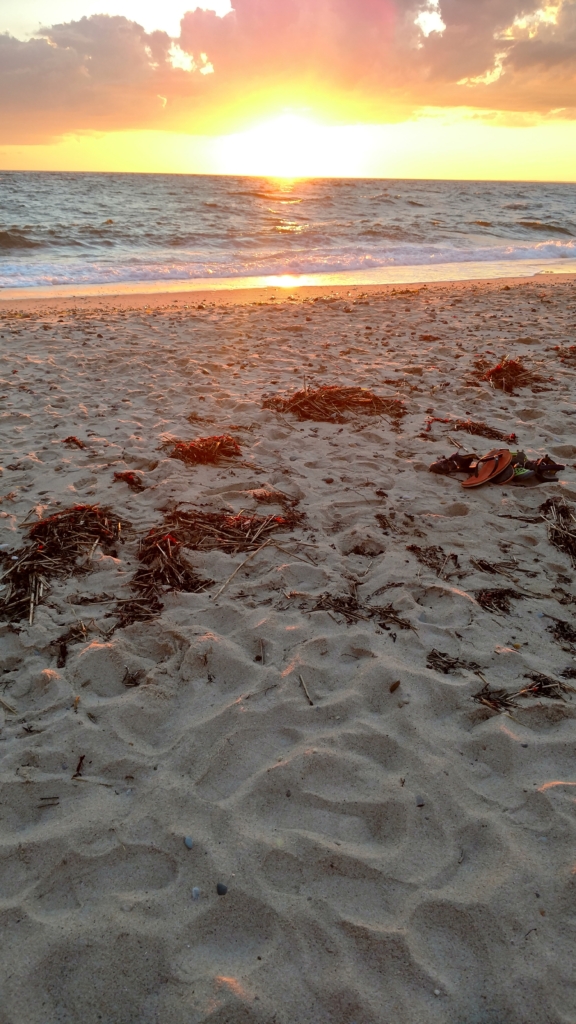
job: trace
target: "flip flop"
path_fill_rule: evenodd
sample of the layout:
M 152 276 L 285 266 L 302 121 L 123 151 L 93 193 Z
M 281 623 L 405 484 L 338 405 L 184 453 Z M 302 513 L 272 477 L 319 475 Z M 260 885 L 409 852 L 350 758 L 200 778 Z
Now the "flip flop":
M 472 454 L 462 455 L 458 452 L 454 452 L 449 458 L 443 457 L 429 467 L 430 471 L 439 474 L 447 475 L 458 472 L 470 472 L 472 465 L 478 459 L 478 455 Z
M 471 467 L 471 476 L 460 484 L 467 489 L 482 485 L 498 475 L 509 465 L 512 459 L 511 452 L 507 449 L 499 449 L 488 453 L 480 459 L 476 464 Z
M 492 484 L 503 485 L 513 480 L 517 471 L 511 462 L 505 469 L 499 472 L 488 481 Z M 521 472 L 525 472 L 523 469 Z

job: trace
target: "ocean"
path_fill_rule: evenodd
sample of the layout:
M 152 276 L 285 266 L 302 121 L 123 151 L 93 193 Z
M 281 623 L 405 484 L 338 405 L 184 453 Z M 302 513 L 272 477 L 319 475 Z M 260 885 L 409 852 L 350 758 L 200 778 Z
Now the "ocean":
M 173 290 L 182 287 L 235 287 L 247 284 L 369 283 L 523 275 L 576 270 L 576 184 L 560 184 L 351 179 L 280 180 L 225 176 L 139 174 L 0 172 L 0 295 L 16 290 L 55 289 L 75 294 L 127 290 L 163 285 Z

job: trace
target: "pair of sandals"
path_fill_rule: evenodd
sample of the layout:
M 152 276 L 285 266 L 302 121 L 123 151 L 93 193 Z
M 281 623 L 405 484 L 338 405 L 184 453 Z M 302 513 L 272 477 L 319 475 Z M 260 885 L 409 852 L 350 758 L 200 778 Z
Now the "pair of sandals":
M 433 472 L 447 475 L 460 472 L 469 473 L 467 479 L 461 482 L 462 487 L 469 489 L 488 482 L 500 484 L 515 483 L 552 481 L 556 481 L 556 473 L 565 469 L 564 465 L 554 463 L 548 455 L 535 460 L 528 460 L 524 452 L 501 449 L 495 449 L 480 457 L 474 454 L 461 455 L 458 451 L 448 458 L 441 458 L 429 468 Z

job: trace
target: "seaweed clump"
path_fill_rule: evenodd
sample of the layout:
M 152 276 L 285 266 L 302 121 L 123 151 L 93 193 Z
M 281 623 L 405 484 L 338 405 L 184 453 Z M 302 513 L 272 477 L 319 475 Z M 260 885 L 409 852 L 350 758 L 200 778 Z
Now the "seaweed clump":
M 263 400 L 263 407 L 284 413 L 291 413 L 301 420 L 338 423 L 346 422 L 347 414 L 358 414 L 374 416 L 386 415 L 396 422 L 407 414 L 405 404 L 401 399 L 378 396 L 371 390 L 356 386 L 322 385 L 316 388 L 304 388 L 288 396 L 273 395 Z
M 550 390 L 537 386 L 546 383 L 550 383 L 551 378 L 544 377 L 526 367 L 520 359 L 511 359 L 506 357 L 500 362 L 483 373 L 481 379 L 489 382 L 495 388 L 510 394 L 514 394 L 516 388 L 530 387 L 534 392 Z
M 521 598 L 525 595 L 511 588 L 495 588 L 493 589 L 482 589 L 476 593 L 476 599 L 479 605 L 484 609 L 491 612 L 501 612 L 505 614 L 509 614 L 511 609 L 510 600 Z
M 35 608 L 50 591 L 51 581 L 56 578 L 65 579 L 73 575 L 89 573 L 92 554 L 98 545 L 104 553 L 117 557 L 116 545 L 121 538 L 121 531 L 130 525 L 109 508 L 97 505 L 79 504 L 58 512 L 25 527 L 30 543 L 20 552 L 7 554 L 3 561 L 7 567 L 0 578 L 4 584 L 5 592 L 0 599 L 0 605 L 9 621 L 17 621 L 27 617 L 29 624 L 33 622 Z
M 206 551 L 217 549 L 232 554 L 254 550 L 258 547 L 275 532 L 292 530 L 299 526 L 304 518 L 303 514 L 292 508 L 286 508 L 282 514 L 263 516 L 255 514 L 232 514 L 226 511 L 207 512 L 196 509 L 186 510 L 177 510 L 166 515 L 164 528 L 180 542 L 190 549 Z
M 191 441 L 184 441 L 174 438 L 168 438 L 160 445 L 164 450 L 171 449 L 169 457 L 183 462 L 189 465 L 218 465 L 222 459 L 236 458 L 242 455 L 240 444 L 230 435 L 224 434 L 207 437 L 201 437 Z
M 119 626 L 125 626 L 137 621 L 146 621 L 159 615 L 164 608 L 161 598 L 164 593 L 174 591 L 189 593 L 198 593 L 210 587 L 214 581 L 200 577 L 184 556 L 182 543 L 175 537 L 161 528 L 154 528 L 139 542 L 138 557 L 140 564 L 130 583 L 130 588 L 138 593 L 136 597 L 118 601 Z
M 568 555 L 574 568 L 576 568 L 576 518 L 573 507 L 562 498 L 551 497 L 538 508 L 547 524 L 548 538 L 551 544 Z

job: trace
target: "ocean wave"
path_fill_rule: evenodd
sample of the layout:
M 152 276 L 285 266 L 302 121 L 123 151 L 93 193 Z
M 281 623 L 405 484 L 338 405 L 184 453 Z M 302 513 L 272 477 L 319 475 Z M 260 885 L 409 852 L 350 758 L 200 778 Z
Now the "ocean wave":
M 58 262 L 23 261 L 0 266 L 0 288 L 39 287 L 62 285 L 91 285 L 156 281 L 185 281 L 213 277 L 231 279 L 239 277 L 324 274 L 351 271 L 367 271 L 404 266 L 429 266 L 448 264 L 567 260 L 576 260 L 576 240 L 568 242 L 549 240 L 530 245 L 506 245 L 459 249 L 453 245 L 427 246 L 421 244 L 399 245 L 384 249 L 367 251 L 358 247 L 334 249 L 302 248 L 296 252 L 288 250 L 255 253 L 249 258 L 231 258 L 231 253 L 223 252 L 218 258 L 206 259 L 199 253 L 159 259 L 157 254 L 148 260 L 141 254 L 137 259 L 95 263 L 73 260 Z
M 553 233 L 566 235 L 574 238 L 574 233 L 566 228 L 552 224 L 544 223 L 537 221 L 524 221 L 517 221 L 520 226 L 533 230 L 546 233 Z
M 271 179 L 214 176 L 0 173 L 1 204 L 0 239 L 0 287 L 143 282 L 347 272 L 361 274 L 388 268 L 495 262 L 570 260 L 576 258 L 576 189 L 574 185 L 383 180 L 316 179 L 279 183 Z
M 37 243 L 17 231 L 0 231 L 0 249 L 6 250 L 17 249 L 27 249 L 39 247 Z

